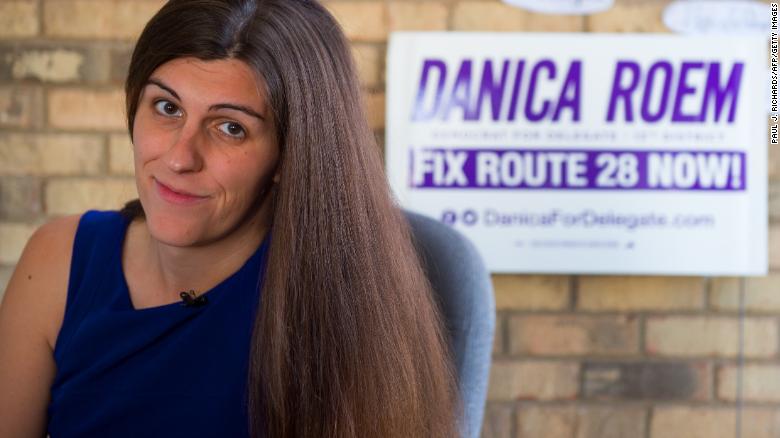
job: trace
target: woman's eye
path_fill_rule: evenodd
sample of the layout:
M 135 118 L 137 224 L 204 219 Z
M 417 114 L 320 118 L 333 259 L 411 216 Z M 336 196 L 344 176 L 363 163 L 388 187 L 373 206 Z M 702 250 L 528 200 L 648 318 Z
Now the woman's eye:
M 160 100 L 155 103 L 155 108 L 158 113 L 168 116 L 177 117 L 181 115 L 181 111 L 178 106 L 171 102 L 166 100 Z
M 234 122 L 224 122 L 219 125 L 218 129 L 228 136 L 235 138 L 243 138 L 245 135 L 245 131 L 243 127 L 239 124 Z

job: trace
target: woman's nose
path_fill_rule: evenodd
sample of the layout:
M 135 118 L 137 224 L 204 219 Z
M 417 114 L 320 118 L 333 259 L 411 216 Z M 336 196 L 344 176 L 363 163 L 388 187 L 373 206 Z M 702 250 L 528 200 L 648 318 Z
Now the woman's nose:
M 201 170 L 203 163 L 200 148 L 200 135 L 198 127 L 184 127 L 176 138 L 166 153 L 164 159 L 170 170 L 176 173 L 195 172 Z

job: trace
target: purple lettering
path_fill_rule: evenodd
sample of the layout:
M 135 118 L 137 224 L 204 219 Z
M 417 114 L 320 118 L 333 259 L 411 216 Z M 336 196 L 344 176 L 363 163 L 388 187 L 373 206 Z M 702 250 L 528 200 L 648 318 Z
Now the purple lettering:
M 471 101 L 471 81 L 472 61 L 468 59 L 463 61 L 458 72 L 452 92 L 444 113 L 444 120 L 449 119 L 451 113 L 454 108 L 462 108 L 465 120 L 475 120 L 475 115 L 469 109 Z
M 493 74 L 492 61 L 487 60 L 483 69 L 480 89 L 475 109 L 471 112 L 475 116 L 472 120 L 479 120 L 484 96 L 489 96 L 491 108 L 491 116 L 493 121 L 499 120 L 505 85 L 508 73 L 509 61 L 504 61 L 499 82 L 496 84 Z
M 517 103 L 519 98 L 520 90 L 524 68 L 525 63 L 524 59 L 517 62 L 517 68 L 515 76 L 514 85 L 512 91 L 512 97 L 510 102 L 510 106 L 508 112 L 508 121 L 514 121 L 516 116 Z
M 412 118 L 413 121 L 425 121 L 434 118 L 438 111 L 443 93 L 447 70 L 446 65 L 443 61 L 435 59 L 426 59 L 423 64 L 423 68 L 413 113 Z M 423 107 L 424 105 L 424 97 L 430 74 L 434 70 L 438 71 L 438 82 L 435 93 L 433 106 L 426 111 Z
M 687 74 L 689 70 L 696 69 L 702 69 L 704 65 L 702 62 L 683 62 L 681 67 L 672 116 L 672 122 L 695 122 L 704 120 L 704 111 L 701 111 L 699 115 L 690 115 L 682 113 L 683 100 L 686 95 L 695 94 L 696 88 L 689 85 L 687 81 Z
M 617 109 L 618 99 L 622 99 L 625 109 L 625 121 L 633 121 L 632 105 L 631 100 L 631 95 L 635 90 L 639 83 L 640 69 L 639 65 L 633 61 L 619 61 L 616 66 L 612 89 L 610 97 L 607 117 L 607 121 L 611 122 L 615 120 L 615 114 Z M 625 71 L 630 71 L 631 75 L 629 84 L 623 87 L 623 75 Z
M 526 61 L 522 59 L 487 59 L 483 60 L 463 59 L 457 65 L 449 64 L 449 70 L 458 72 L 447 75 L 448 65 L 441 59 L 426 59 L 423 63 L 415 104 L 412 110 L 412 121 L 417 122 L 436 120 L 447 121 L 455 118 L 467 122 L 480 121 L 483 115 L 493 121 L 515 121 L 519 110 L 526 121 L 535 122 L 546 119 L 558 121 L 564 113 L 571 114 L 571 121 L 580 121 L 580 108 L 582 60 L 571 61 L 566 67 L 566 74 L 557 75 L 557 67 L 553 60 L 545 59 L 535 62 L 526 69 Z M 557 95 L 550 91 L 552 87 L 557 87 Z M 525 72 L 531 76 L 527 81 L 524 77 Z
M 656 122 L 662 118 L 666 110 L 673 72 L 672 65 L 666 61 L 660 61 L 653 64 L 648 72 L 641 106 L 641 116 L 644 121 L 649 122 Z M 659 71 L 662 71 L 663 86 L 660 90 L 661 94 L 657 111 L 653 114 L 650 108 L 650 101 L 653 90 L 657 88 L 655 79 Z
M 579 111 L 580 105 L 580 89 L 581 67 L 581 61 L 577 60 L 571 64 L 559 96 L 557 107 L 553 116 L 553 120 L 559 120 L 562 109 L 567 108 L 572 110 L 572 121 L 580 121 L 580 115 Z
M 533 104 L 537 79 L 540 71 L 544 68 L 548 71 L 548 76 L 551 80 L 555 78 L 555 64 L 550 60 L 545 59 L 536 64 L 532 70 L 528 92 L 526 99 L 525 112 L 526 118 L 530 121 L 535 122 L 543 119 L 549 110 L 550 104 L 549 100 L 543 100 L 542 103 L 541 110 L 537 112 L 533 112 Z
M 727 99 L 730 99 L 731 104 L 729 110 L 728 122 L 733 122 L 734 120 L 744 64 L 740 62 L 735 63 L 724 88 L 720 87 L 720 63 L 710 63 L 707 79 L 699 121 L 705 121 L 709 107 L 710 99 L 714 96 L 714 112 L 715 110 L 714 121 L 719 121 L 724 106 Z

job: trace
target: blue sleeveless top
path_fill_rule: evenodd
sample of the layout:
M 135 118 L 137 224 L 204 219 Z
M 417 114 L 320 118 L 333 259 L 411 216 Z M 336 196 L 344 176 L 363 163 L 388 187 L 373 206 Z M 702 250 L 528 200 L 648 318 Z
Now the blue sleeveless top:
M 122 247 L 129 222 L 116 211 L 89 211 L 80 218 L 74 244 L 64 319 L 54 349 L 57 370 L 48 407 L 48 431 L 52 438 L 83 437 L 248 437 L 248 427 L 246 387 L 251 334 L 259 300 L 260 270 L 264 267 L 270 232 L 255 252 L 240 269 L 214 288 L 204 293 L 208 302 L 201 307 L 185 306 L 180 302 L 137 310 L 132 306 L 121 262 Z

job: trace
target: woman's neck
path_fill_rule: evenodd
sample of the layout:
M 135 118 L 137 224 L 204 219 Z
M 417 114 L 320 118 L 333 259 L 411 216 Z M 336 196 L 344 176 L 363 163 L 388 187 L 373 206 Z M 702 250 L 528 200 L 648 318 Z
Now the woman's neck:
M 201 245 L 184 247 L 173 246 L 157 240 L 151 235 L 145 219 L 133 221 L 130 225 L 127 236 L 128 246 L 126 254 L 132 255 L 126 262 L 134 276 L 143 273 L 143 278 L 134 278 L 134 283 L 142 285 L 145 297 L 135 297 L 151 303 L 165 303 L 177 300 L 181 291 L 194 290 L 198 295 L 213 288 L 239 269 L 257 249 L 269 230 L 268 215 L 261 210 L 258 214 L 246 220 L 229 234 L 221 239 Z

